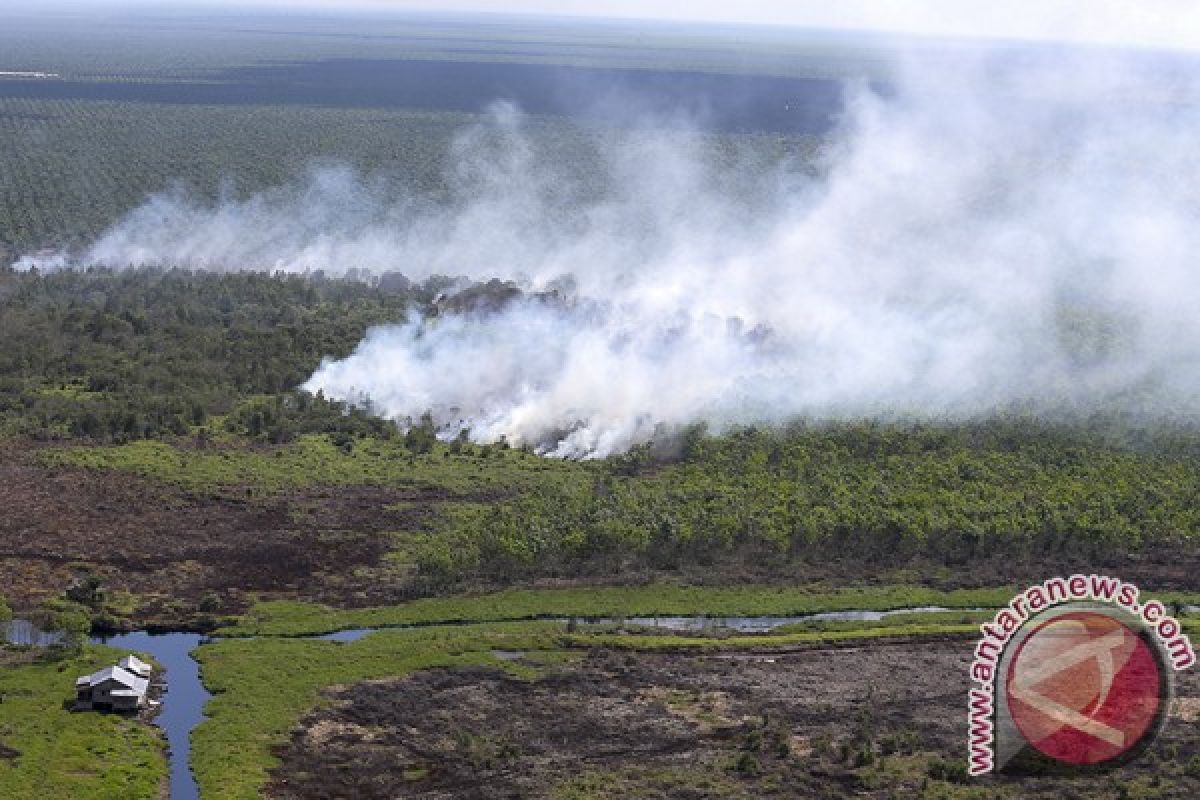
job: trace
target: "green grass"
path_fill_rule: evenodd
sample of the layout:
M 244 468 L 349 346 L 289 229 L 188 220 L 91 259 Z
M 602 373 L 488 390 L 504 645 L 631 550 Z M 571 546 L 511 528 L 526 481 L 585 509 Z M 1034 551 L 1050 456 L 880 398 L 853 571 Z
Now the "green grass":
M 520 485 L 535 480 L 552 482 L 588 471 L 588 465 L 549 461 L 517 450 L 491 449 L 491 456 L 451 455 L 446 445 L 438 444 L 430 455 L 412 455 L 400 440 L 360 439 L 349 453 L 333 444 L 326 435 L 303 435 L 293 444 L 270 448 L 226 448 L 203 451 L 181 449 L 165 442 L 144 440 L 121 445 L 48 450 L 43 456 L 44 463 L 130 471 L 148 478 L 197 490 L 243 485 L 267 492 L 318 485 L 428 486 L 461 493 Z
M 159 797 L 167 772 L 164 744 L 158 729 L 119 715 L 95 713 L 71 713 L 62 704 L 73 698 L 75 677 L 113 663 L 124 652 L 101 646 L 88 646 L 81 656 L 60 662 L 23 663 L 23 653 L 13 650 L 0 652 L 0 744 L 20 751 L 16 760 L 0 759 L 0 796 L 8 800 L 43 800 L 47 798 L 69 798 L 73 800 L 152 800 Z
M 630 791 L 653 791 L 653 797 L 685 796 L 689 797 L 724 798 L 731 800 L 751 800 L 756 796 L 729 771 L 718 771 L 698 765 L 648 769 L 637 764 L 600 770 L 588 771 L 573 777 L 552 788 L 548 796 L 554 800 L 623 800 L 631 796 Z
M 953 635 L 966 636 L 978 633 L 978 624 L 915 624 L 875 626 L 869 623 L 851 623 L 845 630 L 812 631 L 797 633 L 736 636 L 725 638 L 663 634 L 624 633 L 576 634 L 566 636 L 564 641 L 574 646 L 602 647 L 632 650 L 706 650 L 711 651 L 735 649 L 787 648 L 806 645 L 830 644 L 860 640 L 875 640 L 889 638 L 942 636 Z
M 958 608 L 998 607 L 1007 603 L 1015 591 L 1008 587 L 977 589 L 939 590 L 916 586 L 890 586 L 832 589 L 825 587 L 748 586 L 712 587 L 655 584 L 644 586 L 553 589 L 512 589 L 495 593 L 424 599 L 389 607 L 343 610 L 311 603 L 284 601 L 263 602 L 251 607 L 238 624 L 219 631 L 226 635 L 297 636 L 355 628 L 533 619 L 541 617 L 619 617 L 664 615 L 748 616 L 793 615 L 852 609 L 879 611 L 927 606 Z

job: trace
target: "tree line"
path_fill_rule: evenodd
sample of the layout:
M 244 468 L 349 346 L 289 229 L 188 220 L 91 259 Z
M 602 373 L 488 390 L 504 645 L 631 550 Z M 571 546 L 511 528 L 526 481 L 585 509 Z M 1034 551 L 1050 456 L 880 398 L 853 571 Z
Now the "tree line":
M 285 440 L 294 433 L 337 428 L 356 434 L 381 434 L 382 422 L 326 399 L 295 392 L 325 357 L 345 357 L 373 325 L 401 321 L 411 308 L 426 306 L 446 282 L 443 278 L 417 286 L 395 276 L 375 281 L 264 273 L 214 273 L 153 269 L 125 270 L 92 269 L 40 273 L 0 269 L 0 432 L 42 439 L 78 439 L 111 442 L 182 435 L 214 421 L 250 436 Z

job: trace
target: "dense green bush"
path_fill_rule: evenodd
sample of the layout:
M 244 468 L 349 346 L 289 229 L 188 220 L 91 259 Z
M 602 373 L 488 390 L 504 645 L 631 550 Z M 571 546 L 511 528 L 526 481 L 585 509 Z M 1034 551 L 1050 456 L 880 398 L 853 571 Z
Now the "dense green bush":
M 1191 545 L 1200 531 L 1200 462 L 1183 439 L 1165 453 L 1117 444 L 1084 427 L 1064 427 L 1000 418 L 950 427 L 888 426 L 866 422 L 773 431 L 747 429 L 716 437 L 688 431 L 684 455 L 670 462 L 653 458 L 654 444 L 606 461 L 586 480 L 550 483 L 525 490 L 508 501 L 455 514 L 422 556 L 421 569 L 435 584 L 474 573 L 502 580 L 550 575 L 615 574 L 629 566 L 669 571 L 690 566 L 722 566 L 743 561 L 757 574 L 763 565 L 850 558 L 862 563 L 895 565 L 926 557 L 951 566 L 1005 558 L 1090 560 L 1160 546 Z

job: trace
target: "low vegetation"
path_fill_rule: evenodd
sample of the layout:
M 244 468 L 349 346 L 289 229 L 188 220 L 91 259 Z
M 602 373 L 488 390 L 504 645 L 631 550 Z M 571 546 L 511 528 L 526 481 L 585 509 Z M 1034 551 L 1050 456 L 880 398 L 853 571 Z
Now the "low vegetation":
M 379 631 L 349 643 L 281 637 L 221 641 L 198 648 L 203 679 L 215 695 L 194 737 L 193 764 L 205 798 L 256 798 L 272 774 L 289 785 L 290 796 L 334 796 L 375 780 L 404 784 L 432 779 L 447 781 L 463 770 L 472 781 L 508 780 L 519 762 L 540 770 L 585 748 L 584 735 L 554 737 L 550 754 L 534 732 L 505 734 L 497 725 L 538 726 L 538 714 L 554 714 L 540 707 L 514 713 L 505 705 L 502 724 L 481 707 L 451 708 L 473 695 L 464 688 L 495 680 L 482 667 L 503 670 L 519 681 L 551 680 L 542 691 L 562 701 L 574 685 L 599 697 L 583 706 L 604 718 L 662 705 L 675 722 L 672 731 L 699 729 L 703 746 L 723 748 L 720 758 L 691 761 L 685 770 L 660 774 L 652 764 L 623 762 L 617 771 L 582 772 L 572 767 L 570 780 L 551 781 L 555 797 L 573 800 L 613 797 L 623 787 L 634 796 L 660 796 L 692 786 L 723 787 L 714 797 L 770 796 L 774 779 L 791 773 L 822 789 L 834 773 L 850 795 L 882 785 L 911 785 L 920 797 L 961 797 L 961 722 L 941 706 L 959 707 L 961 694 L 946 687 L 968 679 L 961 657 L 976 631 L 978 614 L 916 613 L 879 622 L 846 622 L 763 635 L 675 634 L 623 625 L 569 626 L 561 622 L 537 621 L 439 626 Z M 825 660 L 854 662 L 853 674 L 834 664 L 818 683 L 837 682 L 839 689 L 818 695 L 794 687 L 771 697 L 774 683 Z M 334 697 L 370 697 L 373 707 L 359 709 L 363 719 L 340 726 L 334 740 L 313 724 L 325 717 Z M 1053 785 L 1030 787 L 1016 778 L 987 787 L 988 797 L 1052 796 Z M 1159 761 L 1170 780 L 1191 781 L 1183 772 L 1194 744 L 1177 722 L 1170 732 L 1188 749 L 1176 767 Z M 433 668 L 459 668 L 461 676 L 428 677 L 409 692 L 397 680 Z M 613 717 L 602 750 L 639 737 Z M 713 691 L 699 691 L 694 682 L 702 672 L 712 672 Z M 663 658 L 655 676 L 642 676 L 640 664 Z M 613 702 L 613 696 L 633 689 L 640 701 Z M 734 669 L 756 673 L 742 682 L 728 679 Z M 891 696 L 885 716 L 873 717 L 885 694 Z M 289 737 L 300 751 L 283 763 Z M 842 643 L 854 646 L 845 658 L 834 655 Z M 437 766 L 434 754 L 446 749 L 448 762 Z M 425 726 L 437 727 L 437 737 L 421 738 Z M 941 731 L 917 736 L 914 725 Z M 890 647 L 863 648 L 865 643 L 886 641 Z M 734 697 L 743 710 L 733 714 L 728 705 Z M 660 751 L 664 743 L 655 739 L 647 754 Z M 431 686 L 446 693 L 431 702 Z M 437 713 L 422 707 L 436 701 Z
M 175 36 L 167 46 L 130 34 L 125 47 L 76 47 L 96 32 L 79 29 L 55 46 L 18 30 L 0 34 L 17 66 L 62 70 L 87 99 L 0 97 L 0 500 L 5 589 L 68 638 L 51 652 L 0 646 L 0 797 L 161 798 L 167 772 L 160 734 L 137 719 L 66 711 L 75 676 L 112 662 L 119 652 L 85 643 L 88 627 L 160 622 L 265 638 L 211 642 L 197 651 L 213 699 L 194 739 L 193 764 L 205 798 L 259 798 L 298 723 L 332 704 L 329 687 L 411 676 L 434 667 L 491 668 L 531 683 L 562 665 L 595 661 L 596 672 L 634 686 L 643 657 L 678 676 L 708 658 L 724 693 L 735 670 L 768 669 L 788 651 L 919 638 L 906 658 L 850 658 L 776 696 L 806 704 L 805 716 L 783 722 L 769 703 L 728 713 L 711 691 L 654 685 L 633 704 L 698 728 L 724 750 L 711 762 L 648 766 L 631 762 L 573 772 L 547 790 L 559 800 L 652 796 L 762 797 L 787 790 L 954 798 L 1062 796 L 1054 782 L 963 785 L 962 714 L 963 647 L 991 608 L 1006 603 L 1019 581 L 1101 565 L 1173 603 L 1196 603 L 1195 577 L 1200 566 L 1200 430 L 1193 424 L 1108 416 L 1047 422 L 1012 415 L 934 425 L 903 422 L 796 423 L 782 430 L 673 431 L 622 456 L 586 463 L 549 460 L 506 443 L 440 439 L 428 419 L 390 420 L 298 388 L 324 358 L 348 355 L 370 327 L 432 312 L 448 278 L 414 285 L 398 274 L 360 279 L 154 269 L 17 273 L 6 264 L 43 246 L 81 247 L 172 180 L 202 204 L 300 181 L 315 158 L 334 154 L 399 195 L 442 198 L 449 141 L 476 115 L 399 109 L 261 105 L 195 105 L 126 101 L 128 85 L 197 80 L 264 59 L 300 71 L 300 58 L 381 57 L 403 42 L 424 57 L 474 59 L 455 39 L 443 52 L 427 29 L 350 36 L 295 19 L 290 33 Z M 627 617 L 665 615 L 796 615 L 851 608 L 881 610 L 926 606 L 955 610 L 899 614 L 880 621 L 802 621 L 753 637 L 717 630 L 683 636 L 624 622 Z M 1079 796 L 1196 796 L 1200 759 L 1194 734 L 1171 740 L 1118 782 L 1098 777 Z M 831 72 L 842 54 L 801 61 L 779 44 L 747 43 L 734 61 L 707 43 L 696 53 L 668 38 L 685 67 Z M 713 165 L 772 164 L 813 153 L 812 139 L 774 136 L 702 136 Z M 530 120 L 531 141 L 580 171 L 581 186 L 601 181 L 595 132 L 544 118 Z M 499 60 L 591 59 L 601 40 L 564 41 L 535 26 L 510 35 Z M 474 770 L 516 760 L 515 742 L 467 729 L 436 730 Z M 296 637 L 361 627 L 395 627 L 347 644 Z M 606 47 L 626 66 L 650 67 L 647 51 Z M 912 732 L 920 724 L 950 731 L 932 745 Z M 943 672 L 930 671 L 931 647 L 959 638 L 941 653 Z M 901 694 L 885 718 L 874 688 Z M 1066 326 L 1087 336 L 1096 322 L 1084 317 Z M 420 782 L 429 771 L 417 765 L 399 777 Z M 1200 634 L 1200 617 L 1188 615 L 1184 628 Z M 840 692 L 812 693 L 841 679 Z
M 205 684 L 215 695 L 206 708 L 207 719 L 194 732 L 192 764 L 205 800 L 256 799 L 270 769 L 279 763 L 271 749 L 281 744 L 301 715 L 319 702 L 321 689 L 336 684 L 399 676 L 430 667 L 476 664 L 505 665 L 491 653 L 495 650 L 556 650 L 558 626 L 551 623 L 521 623 L 505 625 L 435 628 L 379 632 L 353 643 L 292 639 L 229 640 L 203 646 L 196 651 Z
M 721 640 L 702 636 L 624 634 L 584 630 L 571 634 L 563 623 L 546 621 L 520 622 L 428 627 L 381 631 L 349 643 L 294 638 L 230 639 L 202 646 L 196 651 L 205 684 L 215 695 L 206 708 L 208 719 L 196 729 L 192 762 L 204 797 L 216 800 L 257 797 L 269 771 L 280 763 L 274 752 L 304 713 L 320 705 L 322 688 L 369 680 L 400 677 L 425 668 L 488 665 L 509 669 L 522 678 L 536 677 L 541 671 L 529 664 L 563 662 L 562 648 L 588 650 L 598 647 L 635 650 L 803 646 L 847 640 L 917 635 L 953 635 L 974 629 L 960 624 L 931 624 L 881 628 L 868 625 L 833 633 L 808 632 L 778 636 L 745 636 Z M 499 657 L 496 652 L 517 652 L 527 656 L 520 665 Z
M 897 565 L 916 559 L 952 566 L 1035 560 L 1043 564 L 1073 560 L 1100 562 L 1116 554 L 1147 550 L 1196 552 L 1200 510 L 1192 500 L 1200 484 L 1200 466 L 1187 435 L 1171 443 L 1185 452 L 1105 444 L 1102 437 L 1021 420 L 995 419 L 977 424 L 946 427 L 898 426 L 864 423 L 769 431 L 749 429 L 714 438 L 696 430 L 683 435 L 678 456 L 657 459 L 653 444 L 608 461 L 590 482 L 540 487 L 500 504 L 462 510 L 432 549 L 422 554 L 421 567 L 430 578 L 452 582 L 468 575 L 504 579 L 559 575 L 613 575 L 638 565 L 668 571 L 689 567 L 806 563 L 846 559 L 872 565 Z
M 281 601 L 259 603 L 243 615 L 237 625 L 219 630 L 222 635 L 290 636 L 316 634 L 345 629 L 475 622 L 488 622 L 546 618 L 613 619 L 661 616 L 786 616 L 854 609 L 882 611 L 930 606 L 965 609 L 998 607 L 1008 602 L 1014 591 L 1008 588 L 939 590 L 916 586 L 889 586 L 831 589 L 818 586 L 802 587 L 760 586 L 714 587 L 656 584 L 636 587 L 588 587 L 560 589 L 509 589 L 498 593 L 423 599 L 390 607 L 359 609 L 336 609 L 308 603 Z
M 271 637 L 209 644 L 198 651 L 213 699 L 195 737 L 194 764 L 206 798 L 255 798 L 279 760 L 275 750 L 328 686 L 399 676 L 435 666 L 493 665 L 527 678 L 571 653 L 717 652 L 800 648 L 873 639 L 971 637 L 980 617 L 969 610 L 1003 605 L 1019 583 L 1054 570 L 1104 566 L 1170 601 L 1191 603 L 1199 540 L 1200 449 L 1194 428 L 1107 418 L 1052 425 L 1013 416 L 939 426 L 862 422 L 768 430 L 679 431 L 618 457 L 591 462 L 554 461 L 506 444 L 440 440 L 427 420 L 391 422 L 294 389 L 324 356 L 347 353 L 369 325 L 400 318 L 437 288 L 273 276 L 97 271 L 46 275 L 0 272 L 0 365 L 7 382 L 0 413 L 12 524 L 1 528 L 35 577 L 61 567 L 70 578 L 57 587 L 40 578 L 50 613 L 138 622 L 147 596 L 159 604 L 157 619 L 172 619 L 173 593 L 184 597 L 187 616 L 236 620 L 223 632 Z M 53 768 L 65 796 L 89 797 L 90 786 L 122 785 L 126 797 L 154 796 L 163 771 L 161 744 L 152 731 L 108 716 L 20 713 L 20 726 L 49 726 L 70 751 L 54 751 L 47 728 L 31 732 L 5 721 L 0 740 L 22 756 L 0 760 L 0 788 L 27 795 L 28 770 L 52 757 L 79 768 Z M 625 617 L 659 615 L 793 615 L 851 608 L 880 610 L 944 605 L 955 612 L 897 616 L 878 623 L 802 622 L 764 636 L 675 635 L 621 623 Z M 1 680 L 48 703 L 102 650 L 84 646 L 60 665 L 14 664 Z M 146 526 L 117 570 L 93 560 L 97 504 L 108 518 Z M 345 644 L 288 637 L 352 628 L 409 625 Z M 770 768 L 766 754 L 756 751 L 731 761 L 721 780 Z M 106 748 L 125 747 L 100 769 L 83 756 L 103 734 Z M 41 538 L 30 541 L 24 519 L 47 520 L 50 507 L 59 513 Z M 46 495 L 49 481 L 79 493 L 80 502 Z M 563 789 L 564 797 L 588 797 L 584 777 Z M 544 618 L 609 618 L 599 628 Z M 934 788 L 956 785 L 917 767 Z M 516 664 L 493 651 L 529 653 Z M 153 493 L 156 509 L 135 507 Z M 543 581 L 555 588 L 514 588 Z
M 49 450 L 44 454 L 43 463 L 122 470 L 196 491 L 225 487 L 248 487 L 261 495 L 284 490 L 320 486 L 427 486 L 450 492 L 464 492 L 489 488 L 513 489 L 534 483 L 547 485 L 588 473 L 584 467 L 541 459 L 529 453 L 508 448 L 430 444 L 428 452 L 418 453 L 403 435 L 393 438 L 358 438 L 305 433 L 288 446 L 275 448 L 239 447 L 244 440 L 225 446 L 199 449 L 158 441 L 139 441 L 123 445 Z
M 414 562 L 417 591 L 442 593 L 474 585 L 501 585 L 541 578 L 602 579 L 617 575 L 704 575 L 731 580 L 796 580 L 797 576 L 827 574 L 832 563 L 859 577 L 909 565 L 931 574 L 950 569 L 967 586 L 987 574 L 1014 581 L 1056 570 L 1107 564 L 1119 570 L 1126 559 L 1165 559 L 1155 577 L 1167 589 L 1185 584 L 1184 566 L 1198 557 L 1200 467 L 1189 433 L 1149 446 L 1089 442 L 1084 433 L 1019 421 L 997 420 L 948 428 L 851 424 L 773 431 L 743 430 L 716 437 L 689 431 L 671 443 L 683 449 L 663 457 L 650 446 L 597 463 L 556 462 L 502 446 L 435 442 L 421 453 L 406 439 L 308 434 L 272 449 L 235 443 L 200 451 L 189 445 L 159 441 L 48 451 L 45 463 L 123 470 L 192 490 L 244 486 L 257 493 L 306 486 L 426 487 L 444 493 L 406 542 L 404 556 Z M 491 490 L 490 502 L 478 502 L 478 491 Z
M 0 797 L 13 798 L 61 797 L 81 800 L 123 798 L 130 800 L 156 800 L 161 797 L 167 774 L 165 746 L 159 730 L 140 720 L 115 714 L 70 712 L 66 707 L 74 698 L 74 678 L 115 662 L 124 652 L 89 644 L 77 655 L 61 660 L 47 659 L 41 650 L 0 646 Z

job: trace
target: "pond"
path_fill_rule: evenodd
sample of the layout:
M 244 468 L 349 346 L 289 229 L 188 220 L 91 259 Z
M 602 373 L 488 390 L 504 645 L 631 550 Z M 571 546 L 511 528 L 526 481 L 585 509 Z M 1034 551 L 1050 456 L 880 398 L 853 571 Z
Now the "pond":
M 739 633 L 754 634 L 769 633 L 779 627 L 798 623 L 818 621 L 879 621 L 893 615 L 923 612 L 940 612 L 954 610 L 938 606 L 924 606 L 885 611 L 855 610 L 834 611 L 791 616 L 743 616 L 721 617 L 687 616 L 631 617 L 621 620 L 606 619 L 592 620 L 602 624 L 618 622 L 667 630 L 689 632 L 717 629 L 728 629 Z M 966 611 L 979 609 L 960 609 Z
M 12 619 L 5 623 L 0 623 L 0 629 L 2 629 L 4 641 L 13 644 L 29 646 L 50 646 L 62 642 L 62 635 L 58 632 L 42 630 L 35 622 L 27 619 Z

